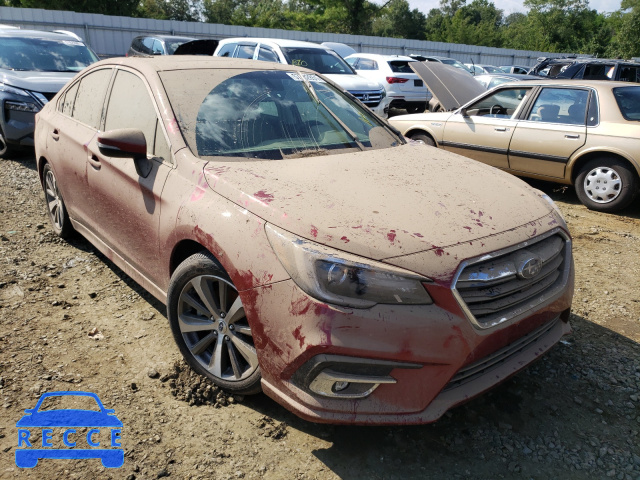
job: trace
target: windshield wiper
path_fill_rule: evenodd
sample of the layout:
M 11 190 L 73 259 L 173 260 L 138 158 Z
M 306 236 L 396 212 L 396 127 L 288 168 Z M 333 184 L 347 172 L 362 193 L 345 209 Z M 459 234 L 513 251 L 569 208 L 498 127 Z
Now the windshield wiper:
M 358 140 L 357 136 L 337 115 L 322 102 L 308 80 L 302 73 L 298 73 L 302 79 L 306 90 L 307 90 L 318 104 L 324 107 L 326 111 L 330 114 L 349 135 L 356 144 L 361 151 L 364 151 L 365 149 L 364 145 Z

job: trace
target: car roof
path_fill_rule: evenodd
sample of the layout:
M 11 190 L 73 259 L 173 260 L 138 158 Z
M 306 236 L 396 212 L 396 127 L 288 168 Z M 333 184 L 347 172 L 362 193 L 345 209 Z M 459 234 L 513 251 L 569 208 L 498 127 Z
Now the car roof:
M 178 70 L 205 69 L 235 69 L 264 71 L 268 70 L 297 71 L 318 74 L 310 69 L 274 62 L 265 62 L 252 60 L 223 57 L 214 57 L 195 55 L 158 55 L 147 57 L 115 57 L 94 63 L 89 68 L 104 66 L 126 66 L 137 70 L 144 74 L 153 74 L 154 72 Z
M 532 78 L 532 82 L 527 82 L 527 86 L 534 85 L 547 86 L 552 85 L 566 87 L 587 87 L 597 89 L 609 89 L 623 87 L 640 88 L 640 84 L 632 82 L 604 80 L 583 80 L 556 78 L 544 79 L 541 80 L 540 77 L 531 75 L 520 75 L 523 77 L 528 77 Z M 508 82 L 499 86 L 503 87 L 511 85 L 522 87 L 522 83 L 518 82 Z M 502 76 L 498 74 L 497 76 Z
M 379 59 L 387 61 L 399 60 L 404 61 L 410 61 L 412 62 L 417 60 L 408 56 L 394 55 L 373 54 L 369 53 L 355 53 L 348 56 L 350 57 L 354 57 L 375 59 Z
M 0 37 L 8 37 L 31 38 L 38 38 L 48 40 L 71 40 L 78 41 L 77 38 L 68 34 L 60 32 L 51 32 L 36 30 L 28 30 L 9 28 L 0 28 Z
M 272 38 L 250 37 L 234 37 L 220 40 L 220 44 L 223 44 L 235 42 L 256 42 L 275 45 L 282 47 L 298 47 L 315 48 L 323 50 L 330 50 L 332 49 L 316 43 L 295 40 Z
M 147 35 L 141 35 L 135 38 L 156 38 L 164 41 L 169 40 L 186 40 L 184 41 L 196 40 L 196 38 L 192 37 L 184 36 L 162 35 L 156 35 L 151 34 Z
M 615 59 L 598 58 L 588 57 L 565 57 L 559 58 L 546 59 L 542 61 L 547 61 L 550 63 L 601 63 L 618 63 L 635 64 L 640 65 L 640 63 L 633 60 Z

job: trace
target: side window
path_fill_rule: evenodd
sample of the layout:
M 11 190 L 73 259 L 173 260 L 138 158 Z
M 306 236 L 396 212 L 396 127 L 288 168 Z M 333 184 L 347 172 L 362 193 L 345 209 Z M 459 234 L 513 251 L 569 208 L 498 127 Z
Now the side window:
M 252 59 L 253 57 L 256 46 L 256 44 L 240 44 L 237 49 L 234 55 L 235 58 L 248 59 Z
M 490 116 L 496 118 L 503 118 L 507 119 L 512 117 L 513 115 L 524 102 L 530 90 L 529 88 L 505 88 L 497 91 L 475 103 L 467 108 L 467 115 L 472 116 Z
M 588 80 L 612 80 L 613 74 L 616 67 L 612 64 L 588 64 L 585 68 L 584 72 L 583 79 Z
M 377 63 L 376 61 L 371 59 L 361 58 L 356 68 L 358 70 L 377 70 Z
M 72 117 L 80 122 L 96 129 L 99 129 L 105 95 L 112 72 L 112 69 L 102 69 L 91 73 L 82 78 L 79 85 L 72 111 Z
M 259 50 L 258 60 L 274 62 L 279 62 L 279 60 L 277 54 L 269 47 L 262 45 Z
M 133 39 L 132 44 L 132 49 L 139 52 L 140 51 L 142 50 L 142 39 L 141 37 L 137 37 Z
M 76 82 L 72 87 L 70 87 L 61 99 L 58 106 L 58 110 L 63 114 L 67 116 L 71 116 L 75 100 L 80 82 Z
M 562 88 L 544 88 L 536 100 L 528 119 L 529 120 L 551 123 L 555 123 L 581 125 L 585 125 L 587 103 L 589 90 Z
M 218 56 L 225 57 L 231 57 L 235 48 L 237 45 L 237 43 L 229 43 L 222 46 L 218 53 Z
M 155 108 L 145 84 L 139 77 L 127 71 L 119 70 L 114 82 L 107 109 L 105 121 L 105 130 L 128 128 L 140 129 L 144 133 L 147 143 L 148 154 L 165 158 L 167 161 L 171 161 L 162 130 L 159 126 Z
M 640 82 L 640 67 L 630 66 L 621 66 L 620 69 L 619 80 L 629 82 Z
M 142 43 L 142 47 L 141 52 L 147 54 L 152 54 L 153 50 L 153 45 L 154 39 L 151 37 L 144 37 Z
M 162 44 L 159 40 L 155 39 L 154 40 L 152 49 L 152 53 L 155 55 L 161 55 L 164 53 L 164 49 Z
M 346 62 L 357 70 L 356 64 L 357 64 L 359 59 L 357 58 L 349 58 L 344 60 L 346 61 Z

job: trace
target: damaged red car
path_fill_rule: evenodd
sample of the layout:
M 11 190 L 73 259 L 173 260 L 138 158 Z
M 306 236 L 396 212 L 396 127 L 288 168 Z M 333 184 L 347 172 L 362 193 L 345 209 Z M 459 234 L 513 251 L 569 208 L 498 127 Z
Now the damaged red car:
M 397 131 L 324 77 L 304 68 L 244 60 L 184 57 L 106 59 L 81 72 L 38 114 L 36 130 L 37 166 L 53 228 L 63 239 L 77 231 L 164 304 L 176 344 L 191 367 L 231 393 L 248 394 L 262 391 L 301 417 L 318 422 L 373 424 L 431 423 L 450 408 L 480 394 L 527 366 L 570 332 L 569 319 L 574 277 L 570 234 L 553 201 L 515 177 L 448 152 L 406 141 Z

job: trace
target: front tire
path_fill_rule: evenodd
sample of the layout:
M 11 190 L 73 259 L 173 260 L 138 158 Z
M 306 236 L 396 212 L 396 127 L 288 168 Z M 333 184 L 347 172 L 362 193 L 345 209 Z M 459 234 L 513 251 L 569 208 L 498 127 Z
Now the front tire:
M 625 163 L 617 159 L 608 157 L 603 157 L 588 161 L 580 171 L 576 179 L 575 186 L 578 198 L 588 209 L 604 212 L 613 212 L 623 209 L 632 202 L 638 191 L 638 178 L 635 172 Z
M 430 146 L 435 147 L 435 143 L 433 139 L 429 136 L 423 133 L 412 133 L 409 138 L 419 143 L 421 143 Z
M 251 329 L 246 316 L 242 302 L 237 290 L 226 273 L 209 252 L 204 251 L 193 255 L 180 264 L 173 274 L 169 285 L 167 306 L 168 316 L 174 338 L 183 356 L 192 369 L 209 379 L 219 387 L 233 394 L 254 394 L 260 391 L 261 374 Z
M 49 216 L 54 231 L 60 238 L 67 239 L 73 235 L 73 229 L 67 211 L 66 206 L 58 188 L 58 183 L 54 171 L 48 163 L 44 165 L 43 174 L 43 188 Z

